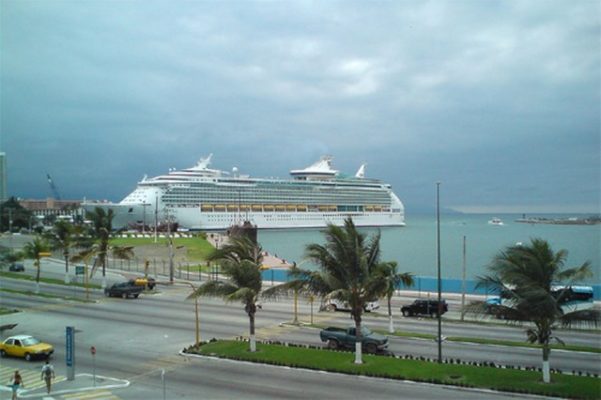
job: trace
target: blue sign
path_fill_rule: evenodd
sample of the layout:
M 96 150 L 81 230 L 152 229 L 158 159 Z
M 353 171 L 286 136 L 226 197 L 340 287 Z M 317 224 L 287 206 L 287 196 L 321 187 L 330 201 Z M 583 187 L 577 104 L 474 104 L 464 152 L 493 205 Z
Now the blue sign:
M 74 327 L 68 327 L 70 326 L 66 327 L 66 363 L 67 367 L 71 367 L 73 366 L 74 356 Z

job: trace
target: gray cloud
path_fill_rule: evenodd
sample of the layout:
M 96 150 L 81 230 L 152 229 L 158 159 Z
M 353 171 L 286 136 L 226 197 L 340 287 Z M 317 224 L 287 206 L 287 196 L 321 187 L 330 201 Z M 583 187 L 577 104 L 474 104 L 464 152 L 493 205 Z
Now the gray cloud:
M 306 165 L 324 153 L 334 154 L 337 168 L 353 174 L 361 161 L 369 162 L 368 175 L 389 181 L 410 209 L 432 206 L 434 181 L 443 180 L 447 204 L 463 207 L 537 207 L 546 211 L 550 207 L 589 212 L 600 207 L 600 88 L 599 3 L 594 1 L 500 2 L 302 2 L 56 2 L 2 1 L 1 6 L 1 147 L 9 156 L 9 193 L 23 197 L 44 197 L 49 194 L 44 173 L 51 172 L 65 197 L 119 199 L 126 195 L 144 173 L 154 175 L 193 164 L 202 154 L 215 153 L 215 166 L 228 169 L 234 166 L 255 176 L 285 176 L 288 170 Z

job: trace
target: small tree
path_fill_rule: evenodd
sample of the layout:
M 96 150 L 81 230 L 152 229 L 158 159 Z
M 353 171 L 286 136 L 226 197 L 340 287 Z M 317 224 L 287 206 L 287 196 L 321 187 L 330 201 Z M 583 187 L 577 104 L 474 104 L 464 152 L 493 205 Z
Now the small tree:
M 244 236 L 232 237 L 227 244 L 209 254 L 206 260 L 219 263 L 223 273 L 228 279 L 224 281 L 212 280 L 205 283 L 195 290 L 188 298 L 192 298 L 200 296 L 214 296 L 221 297 L 227 302 L 240 302 L 244 305 L 244 309 L 249 318 L 250 332 L 250 352 L 256 352 L 255 325 L 255 317 L 257 310 L 257 303 L 261 295 L 262 287 L 261 267 L 263 258 L 261 246 Z
M 599 310 L 582 310 L 567 312 L 561 307 L 561 293 L 559 298 L 553 295 L 552 287 L 558 285 L 569 286 L 590 277 L 592 273 L 589 261 L 575 268 L 563 269 L 568 252 L 564 250 L 554 252 L 547 241 L 540 239 L 532 239 L 530 245 L 521 245 L 509 246 L 494 257 L 488 268 L 492 274 L 479 278 L 478 286 L 490 288 L 507 298 L 507 304 L 500 306 L 505 317 L 510 321 L 529 321 L 534 325 L 526 330 L 527 340 L 532 343 L 537 343 L 542 347 L 543 369 L 543 379 L 545 383 L 550 383 L 550 373 L 549 360 L 551 339 L 563 344 L 561 340 L 552 334 L 559 324 L 566 327 L 578 324 L 598 325 L 601 317 Z M 485 304 L 477 303 L 470 307 L 482 312 Z
M 386 282 L 382 277 L 384 264 L 380 264 L 380 237 L 379 233 L 370 238 L 358 231 L 351 218 L 347 218 L 342 228 L 329 223 L 325 232 L 326 245 L 310 244 L 306 246 L 306 257 L 320 267 L 321 278 L 314 280 L 318 283 L 315 288 L 322 297 L 335 299 L 348 303 L 351 309 L 351 315 L 355 323 L 356 340 L 355 347 L 355 364 L 362 364 L 362 339 L 361 328 L 362 316 L 366 304 L 375 299 L 386 290 Z
M 392 261 L 383 263 L 382 268 L 383 273 L 381 278 L 385 280 L 386 286 L 383 294 L 386 296 L 388 309 L 389 323 L 389 333 L 394 333 L 394 327 L 392 314 L 391 299 L 395 292 L 401 285 L 408 286 L 412 286 L 414 283 L 413 277 L 411 273 L 399 273 L 397 270 L 397 262 Z
M 42 254 L 50 251 L 50 247 L 46 240 L 40 237 L 36 237 L 33 241 L 26 244 L 25 245 L 22 251 L 23 257 L 34 260 L 34 265 L 36 268 L 36 293 L 39 292 L 40 268 L 40 261 L 42 257 Z
M 72 224 L 66 221 L 59 220 L 54 224 L 53 228 L 44 235 L 53 249 L 58 250 L 62 250 L 63 256 L 65 260 L 65 281 L 67 282 L 69 270 L 70 249 L 79 243 L 81 243 L 82 233 L 81 227 Z

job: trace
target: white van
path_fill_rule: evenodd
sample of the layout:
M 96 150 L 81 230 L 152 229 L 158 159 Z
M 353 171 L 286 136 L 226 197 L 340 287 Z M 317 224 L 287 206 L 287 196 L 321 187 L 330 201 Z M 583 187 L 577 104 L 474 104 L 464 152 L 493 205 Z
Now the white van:
M 335 299 L 327 299 L 324 304 L 324 308 L 329 311 L 339 311 L 337 310 L 346 311 L 350 311 L 350 307 L 348 303 Z M 379 308 L 379 302 L 377 300 L 366 303 L 364 309 L 365 312 L 370 312 L 375 310 Z

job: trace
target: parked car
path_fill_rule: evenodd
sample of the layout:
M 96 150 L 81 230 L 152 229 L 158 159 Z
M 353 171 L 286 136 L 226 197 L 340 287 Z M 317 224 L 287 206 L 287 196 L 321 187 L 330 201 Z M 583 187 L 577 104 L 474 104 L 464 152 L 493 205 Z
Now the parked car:
M 121 297 L 125 299 L 131 297 L 137 298 L 144 289 L 144 287 L 140 286 L 134 285 L 130 282 L 125 282 L 123 283 L 116 283 L 109 287 L 105 288 L 104 292 L 107 297 Z
M 329 311 L 339 311 L 337 310 L 346 311 L 350 311 L 351 308 L 347 302 L 343 302 L 339 300 L 335 299 L 329 299 L 324 303 L 324 308 Z M 364 309 L 365 312 L 370 312 L 375 310 L 379 308 L 379 302 L 376 300 L 365 304 Z
M 24 265 L 21 263 L 12 263 L 9 267 L 9 271 L 14 272 L 24 272 L 25 270 Z
M 12 356 L 25 358 L 25 360 L 30 361 L 36 358 L 47 358 L 51 356 L 54 351 L 53 346 L 47 343 L 44 343 L 34 337 L 27 335 L 10 336 L 0 344 L 0 357 Z
M 448 306 L 444 298 L 439 304 L 438 300 L 424 300 L 416 299 L 412 304 L 403 306 L 400 309 L 404 317 L 418 315 L 428 315 L 432 317 L 435 316 L 442 315 L 448 311 Z
M 331 349 L 346 348 L 354 348 L 356 341 L 356 328 L 352 327 L 346 328 L 328 327 L 320 332 L 320 338 L 322 342 L 327 342 L 327 347 Z M 366 352 L 374 354 L 388 347 L 388 337 L 372 332 L 366 327 L 361 326 L 361 338 L 362 346 Z
M 140 277 L 130 280 L 131 285 L 132 284 L 138 286 L 146 287 L 146 286 L 151 290 L 156 286 L 156 282 L 154 278 L 150 277 Z

